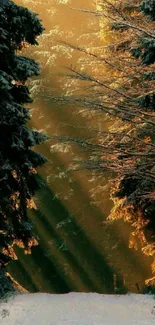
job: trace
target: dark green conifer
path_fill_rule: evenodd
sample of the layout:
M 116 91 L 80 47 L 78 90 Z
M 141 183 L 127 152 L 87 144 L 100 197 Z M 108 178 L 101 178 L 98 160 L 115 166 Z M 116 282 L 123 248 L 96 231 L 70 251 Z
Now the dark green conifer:
M 155 0 L 145 0 L 140 4 L 140 8 L 144 13 L 144 14 L 149 16 L 152 20 L 155 20 Z
M 28 207 L 34 207 L 32 197 L 39 186 L 36 173 L 36 167 L 40 166 L 46 162 L 46 158 L 32 149 L 34 146 L 47 140 L 47 136 L 28 127 L 27 123 L 30 118 L 29 109 L 23 105 L 32 102 L 26 82 L 28 78 L 39 74 L 39 66 L 35 61 L 22 55 L 21 50 L 26 44 L 37 45 L 37 38 L 43 31 L 43 27 L 40 20 L 36 14 L 23 7 L 19 6 L 8 0 L 0 0 L 0 113 L 0 207 L 0 268 L 10 261 L 14 256 L 13 245 L 16 243 L 27 249 L 35 243 L 35 239 L 27 213 Z

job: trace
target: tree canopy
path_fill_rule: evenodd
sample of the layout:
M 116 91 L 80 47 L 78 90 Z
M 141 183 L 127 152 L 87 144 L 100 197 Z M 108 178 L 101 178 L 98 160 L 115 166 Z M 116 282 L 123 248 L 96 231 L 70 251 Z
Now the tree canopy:
M 87 140 L 83 139 L 78 139 L 60 138 L 60 141 L 72 142 L 85 148 L 90 153 L 90 161 L 79 162 L 79 168 L 85 168 L 93 170 L 100 173 L 108 172 L 110 176 L 115 179 L 112 183 L 111 192 L 111 196 L 114 202 L 114 207 L 109 218 L 112 220 L 122 218 L 130 223 L 134 229 L 131 235 L 130 242 L 130 247 L 137 247 L 140 241 L 143 252 L 155 258 L 155 173 L 154 169 L 155 161 L 155 145 L 154 140 L 155 124 L 154 120 L 155 98 L 154 88 L 155 40 L 154 26 L 155 17 L 154 15 L 155 1 L 130 1 L 126 0 L 122 1 L 105 0 L 100 2 L 96 11 L 78 10 L 97 16 L 100 21 L 100 35 L 103 42 L 103 46 L 92 50 L 87 48 L 66 44 L 75 50 L 81 51 L 94 62 L 100 72 L 96 78 L 95 74 L 90 75 L 71 66 L 68 75 L 71 78 L 78 79 L 83 82 L 90 83 L 91 92 L 88 92 L 86 96 L 80 97 L 72 97 L 68 96 L 61 98 L 61 102 L 76 103 L 80 106 L 89 110 L 99 111 L 104 116 L 105 120 L 110 116 L 110 126 L 107 130 L 99 132 L 92 138 Z M 152 270 L 155 271 L 155 261 L 152 264 Z M 150 280 L 153 282 L 154 278 Z

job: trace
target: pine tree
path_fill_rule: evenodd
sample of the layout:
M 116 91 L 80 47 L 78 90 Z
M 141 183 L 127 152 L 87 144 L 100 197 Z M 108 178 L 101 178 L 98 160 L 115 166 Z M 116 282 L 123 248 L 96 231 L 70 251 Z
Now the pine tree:
M 0 117 L 0 268 L 6 264 L 16 256 L 13 247 L 14 244 L 19 245 L 28 251 L 36 242 L 31 223 L 28 218 L 28 208 L 34 208 L 35 206 L 32 198 L 36 191 L 40 185 L 37 176 L 36 168 L 42 165 L 46 162 L 46 158 L 39 153 L 33 150 L 33 147 L 47 140 L 47 136 L 35 130 L 29 128 L 27 124 L 31 117 L 28 108 L 23 105 L 32 102 L 26 82 L 28 78 L 39 74 L 39 66 L 34 60 L 21 55 L 22 48 L 28 45 L 37 45 L 37 38 L 43 31 L 43 27 L 40 20 L 36 14 L 23 7 L 19 6 L 8 0 L 0 0 L 0 104 L 0 108 L 1 112 Z
M 149 16 L 152 20 L 155 20 L 155 1 L 153 0 L 145 0 L 143 1 L 142 1 L 140 5 L 140 9 L 144 12 L 144 14 Z

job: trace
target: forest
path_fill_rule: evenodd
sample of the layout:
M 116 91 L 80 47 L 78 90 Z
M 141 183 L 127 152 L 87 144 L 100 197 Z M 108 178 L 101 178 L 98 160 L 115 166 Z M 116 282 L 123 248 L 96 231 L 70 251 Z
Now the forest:
M 21 0 L 16 1 L 0 0 L 0 94 L 1 104 L 0 129 L 0 298 L 11 292 L 23 290 L 34 292 L 66 293 L 70 291 L 108 293 L 124 293 L 129 292 L 146 293 L 155 292 L 155 128 L 155 93 L 154 89 L 155 73 L 155 0 L 101 0 L 87 6 L 59 1 L 54 7 L 48 3 L 44 12 L 44 4 Z M 62 29 L 67 14 L 81 20 L 79 26 L 72 26 L 72 20 L 68 20 L 67 31 L 63 31 L 55 22 L 62 14 Z

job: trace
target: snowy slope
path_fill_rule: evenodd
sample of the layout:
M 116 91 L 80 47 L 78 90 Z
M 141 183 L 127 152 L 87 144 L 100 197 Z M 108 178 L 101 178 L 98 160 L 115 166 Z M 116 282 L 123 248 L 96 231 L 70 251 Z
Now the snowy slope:
M 0 303 L 0 325 L 155 325 L 155 300 L 151 296 L 131 294 L 132 295 L 119 296 L 105 295 L 90 293 L 70 293 L 65 295 L 41 294 L 26 294 L 18 295 L 6 302 Z

